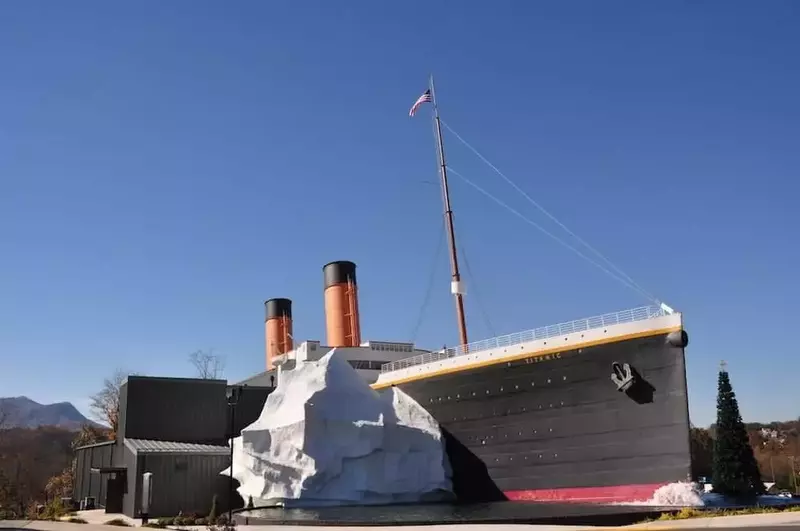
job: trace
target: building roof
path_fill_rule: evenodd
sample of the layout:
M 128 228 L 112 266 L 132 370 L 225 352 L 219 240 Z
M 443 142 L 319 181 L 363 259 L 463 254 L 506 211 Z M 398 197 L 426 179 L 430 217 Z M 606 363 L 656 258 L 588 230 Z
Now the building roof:
M 156 376 L 140 375 L 131 374 L 124 379 L 123 384 L 131 380 L 157 380 L 173 382 L 182 382 L 203 383 L 220 385 L 223 384 L 227 384 L 227 381 L 223 379 L 197 378 L 177 377 L 167 376 L 169 377 Z
M 78 447 L 75 448 L 76 451 L 79 450 L 87 449 L 97 447 L 107 446 L 116 444 L 116 440 L 107 440 L 109 441 L 104 441 L 85 445 Z
M 148 454 L 184 454 L 207 455 L 228 455 L 230 451 L 230 446 L 168 441 L 161 441 L 141 439 L 135 439 L 125 438 L 124 443 L 131 451 L 137 454 L 147 453 Z

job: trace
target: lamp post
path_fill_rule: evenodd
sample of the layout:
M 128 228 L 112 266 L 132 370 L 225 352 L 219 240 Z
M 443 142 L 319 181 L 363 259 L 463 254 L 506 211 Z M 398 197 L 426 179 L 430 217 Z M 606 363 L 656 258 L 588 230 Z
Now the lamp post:
M 233 449 L 235 430 L 235 408 L 238 402 L 241 391 L 241 386 L 230 386 L 226 388 L 226 394 L 227 402 L 230 412 L 230 431 L 229 435 L 230 445 L 230 475 L 228 491 L 227 495 L 228 499 L 228 525 L 231 525 L 232 521 L 232 506 L 233 474 Z

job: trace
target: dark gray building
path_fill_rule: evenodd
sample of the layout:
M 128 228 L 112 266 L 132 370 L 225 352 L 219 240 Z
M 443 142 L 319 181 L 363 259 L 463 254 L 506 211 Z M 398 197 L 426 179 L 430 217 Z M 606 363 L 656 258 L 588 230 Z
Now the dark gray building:
M 75 499 L 81 501 L 88 496 L 94 496 L 97 506 L 106 508 L 109 513 L 121 512 L 131 517 L 140 517 L 142 505 L 142 479 L 145 472 L 152 473 L 150 517 L 174 516 L 181 512 L 185 514 L 205 514 L 210 510 L 214 494 L 218 495 L 218 510 L 226 511 L 229 498 L 236 508 L 244 503 L 232 487 L 227 477 L 218 474 L 230 464 L 229 438 L 240 434 L 242 429 L 257 419 L 272 388 L 249 386 L 241 388 L 239 400 L 234 409 L 228 406 L 226 394 L 227 382 L 222 380 L 130 376 L 121 388 L 119 428 L 116 441 L 77 449 L 76 478 Z

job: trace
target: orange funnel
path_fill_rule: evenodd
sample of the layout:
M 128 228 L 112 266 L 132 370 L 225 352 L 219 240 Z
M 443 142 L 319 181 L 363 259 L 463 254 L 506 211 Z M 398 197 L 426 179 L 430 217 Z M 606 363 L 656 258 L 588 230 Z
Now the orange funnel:
M 267 370 L 273 369 L 273 362 L 274 358 L 292 350 L 293 348 L 291 300 L 286 298 L 275 298 L 265 301 L 265 308 L 266 313 L 265 322 L 266 364 Z
M 335 261 L 323 266 L 327 346 L 340 347 L 359 346 L 361 342 L 356 276 L 356 266 L 353 262 L 345 261 Z

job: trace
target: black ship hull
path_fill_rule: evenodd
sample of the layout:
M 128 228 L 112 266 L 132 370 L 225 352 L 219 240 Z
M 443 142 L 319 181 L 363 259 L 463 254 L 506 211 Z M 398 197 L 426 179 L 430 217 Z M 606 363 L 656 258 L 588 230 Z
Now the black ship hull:
M 456 494 L 465 501 L 520 500 L 593 502 L 606 503 L 649 499 L 658 487 L 690 478 L 689 424 L 684 352 L 686 336 L 683 330 L 661 331 L 652 335 L 611 341 L 557 352 L 537 353 L 510 361 L 499 360 L 473 368 L 466 367 L 395 384 L 428 410 L 440 422 L 445 434 Z M 620 390 L 610 375 L 625 376 L 625 363 L 629 365 L 634 380 Z

